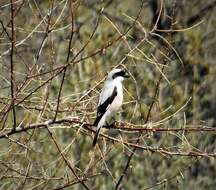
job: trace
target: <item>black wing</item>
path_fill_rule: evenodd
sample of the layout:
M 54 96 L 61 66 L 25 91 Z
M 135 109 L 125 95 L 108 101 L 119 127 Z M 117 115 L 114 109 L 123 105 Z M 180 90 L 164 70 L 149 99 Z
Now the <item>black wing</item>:
M 102 118 L 106 111 L 108 107 L 113 101 L 117 95 L 117 87 L 115 86 L 113 91 L 110 97 L 107 98 L 107 100 L 105 100 L 102 104 L 98 106 L 97 111 L 97 117 L 93 125 L 96 126 L 97 126 L 101 118 Z

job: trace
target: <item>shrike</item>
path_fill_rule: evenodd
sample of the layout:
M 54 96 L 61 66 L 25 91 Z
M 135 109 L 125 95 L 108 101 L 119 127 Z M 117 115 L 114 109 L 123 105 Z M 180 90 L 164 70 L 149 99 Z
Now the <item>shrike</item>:
M 124 79 L 129 77 L 128 73 L 125 70 L 121 69 L 113 69 L 108 75 L 105 82 L 104 86 L 100 95 L 97 111 L 97 116 L 95 121 L 93 125 L 97 126 L 96 131 L 93 142 L 93 146 L 95 146 L 97 141 L 98 137 L 101 127 L 106 126 L 108 126 L 107 121 L 121 106 L 123 102 L 123 88 L 122 83 Z

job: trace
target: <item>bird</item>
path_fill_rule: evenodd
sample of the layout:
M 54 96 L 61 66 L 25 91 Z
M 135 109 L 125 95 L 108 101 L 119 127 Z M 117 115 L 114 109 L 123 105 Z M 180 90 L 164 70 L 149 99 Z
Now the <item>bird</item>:
M 128 73 L 125 69 L 119 68 L 115 68 L 109 72 L 105 81 L 104 86 L 100 95 L 100 96 L 97 109 L 97 116 L 94 122 L 93 126 L 96 126 L 96 130 L 95 135 L 93 141 L 93 147 L 96 145 L 100 130 L 103 127 L 108 126 L 107 121 L 110 117 L 114 115 L 120 108 L 122 106 L 123 100 L 123 87 L 122 83 L 124 79 L 124 78 L 128 78 L 130 77 Z

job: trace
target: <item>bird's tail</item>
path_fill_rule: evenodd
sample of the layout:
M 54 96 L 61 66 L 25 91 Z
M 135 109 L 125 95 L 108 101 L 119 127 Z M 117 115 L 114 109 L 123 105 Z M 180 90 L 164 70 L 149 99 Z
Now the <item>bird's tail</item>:
M 96 128 L 96 132 L 93 140 L 93 147 L 96 145 L 98 137 L 100 130 L 100 128 L 98 128 L 97 130 Z

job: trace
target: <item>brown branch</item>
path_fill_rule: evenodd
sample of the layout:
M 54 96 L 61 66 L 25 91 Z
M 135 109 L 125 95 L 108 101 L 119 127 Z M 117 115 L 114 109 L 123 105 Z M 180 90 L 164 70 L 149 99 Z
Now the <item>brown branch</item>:
M 63 185 L 60 186 L 53 189 L 51 190 L 62 190 L 63 189 L 74 185 L 80 183 L 80 181 L 75 179 L 73 180 L 72 180 Z M 93 175 L 86 177 L 82 179 L 83 182 L 88 180 L 89 178 L 93 178 L 101 174 L 93 174 Z
M 39 58 L 42 50 L 49 35 L 52 30 L 53 29 L 50 29 L 51 22 L 51 18 L 53 11 L 54 1 L 52 0 L 50 11 L 50 14 L 48 16 L 48 20 L 47 24 L 46 31 L 43 38 L 37 53 L 36 56 L 36 61 L 34 65 L 35 66 L 37 61 L 38 61 Z
M 2 132 L 0 135 L 0 139 L 7 138 L 12 135 L 22 133 L 30 130 L 42 128 L 47 128 L 47 126 L 52 126 L 58 124 L 70 125 L 73 124 L 78 124 L 77 128 L 80 128 L 81 125 L 83 129 L 84 129 L 88 131 L 87 135 L 91 136 L 91 133 L 96 131 L 92 128 L 92 124 L 82 122 L 81 120 L 73 119 L 59 119 L 61 120 L 52 121 L 52 120 L 42 123 L 38 123 L 19 128 L 18 127 L 16 131 L 12 131 L 8 130 L 7 132 Z M 216 153 L 204 153 L 192 151 L 188 152 L 172 152 L 162 148 L 158 148 L 146 147 L 136 144 L 125 141 L 120 140 L 107 135 L 101 134 L 101 136 L 110 142 L 114 142 L 118 143 L 122 145 L 123 144 L 129 147 L 137 148 L 143 150 L 154 152 L 171 156 L 190 156 L 194 157 L 199 156 L 209 156 L 216 157 Z M 140 133 L 145 131 L 148 132 L 168 132 L 172 131 L 177 132 L 181 131 L 184 132 L 211 132 L 215 133 L 216 132 L 216 128 L 214 127 L 198 127 L 178 128 L 143 128 L 117 127 L 117 129 L 128 131 L 137 131 L 140 135 Z M 126 123 L 125 126 L 127 125 Z
M 124 177 L 129 167 L 131 161 L 137 149 L 137 147 L 135 146 L 132 151 L 123 170 L 123 171 L 116 184 L 115 189 L 116 190 L 118 190 L 122 180 L 123 180 Z M 158 82 L 157 82 L 155 90 L 152 101 L 149 108 L 144 124 L 146 124 L 148 121 L 150 117 L 150 114 L 155 102 L 159 89 L 160 83 L 163 77 L 161 73 L 160 72 L 160 76 Z M 154 26 L 152 30 L 151 29 L 151 34 L 157 26 L 157 24 L 161 16 L 163 1 L 164 0 L 161 0 L 160 3 L 161 3 L 160 10 L 158 16 L 158 17 Z M 142 131 L 139 135 L 139 136 L 136 142 L 136 146 L 140 141 L 140 139 L 142 135 Z M 165 67 L 163 67 L 162 69 L 162 73 L 163 71 Z
M 163 128 L 157 127 L 159 128 L 153 127 L 154 128 L 143 127 L 145 128 L 141 127 L 117 127 L 117 129 L 125 131 L 133 131 L 138 133 L 143 131 L 148 132 L 216 132 L 216 128 L 214 127 L 194 127 L 178 128 Z
M 47 80 L 33 90 L 26 96 L 22 99 L 14 104 L 13 106 L 9 106 L 7 110 L 3 112 L 0 113 L 3 114 L 3 118 L 2 116 L 3 119 L 5 115 L 12 109 L 16 106 L 20 104 L 30 97 L 32 95 L 38 91 L 38 90 L 49 82 L 57 76 L 64 70 L 62 68 L 61 70 L 57 72 L 57 73 L 52 76 Z
M 63 180 L 64 178 L 63 177 L 49 178 L 42 177 L 30 176 L 21 176 L 9 175 L 5 175 L 3 176 L 1 177 L 3 178 L 0 178 L 1 179 L 10 178 L 14 179 L 18 179 L 25 178 L 29 180 L 39 180 L 37 181 L 44 180 L 44 181 L 51 180 Z
M 71 43 L 73 35 L 73 27 L 72 29 L 71 38 L 69 44 L 68 54 L 67 59 L 67 63 L 64 68 L 63 75 L 59 91 L 57 103 L 57 107 L 56 112 L 54 117 L 54 121 L 56 119 L 58 112 L 60 100 L 61 93 L 65 77 L 65 74 L 68 66 L 70 66 L 70 63 L 72 63 L 76 60 L 76 59 L 85 49 L 91 41 L 96 32 L 97 29 L 100 21 L 101 15 L 102 10 L 101 12 L 100 10 L 96 24 L 89 38 L 85 44 L 84 45 L 72 59 L 69 64 L 68 62 L 69 60 L 70 51 L 71 47 Z M 73 13 L 71 13 L 72 15 L 72 27 L 73 25 Z
M 134 147 L 129 157 L 122 173 L 115 187 L 115 190 L 118 190 L 119 186 L 120 185 L 122 180 L 125 175 L 127 170 L 134 155 L 137 149 L 137 146 L 134 146 Z M 152 109 L 156 99 L 156 97 L 158 93 L 160 83 L 162 79 L 162 74 L 160 74 L 160 77 L 158 81 L 156 86 L 154 95 L 148 111 L 145 122 L 143 123 L 146 124 L 148 122 L 150 115 Z M 139 143 L 140 139 L 141 135 L 142 137 L 142 133 L 143 132 L 139 133 L 139 136 L 135 144 L 136 145 Z M 162 70 L 162 72 L 164 68 L 163 66 Z
M 10 176 L 2 175 L 2 177 L 0 179 L 1 180 L 5 178 L 24 178 L 34 180 L 45 180 L 43 181 L 52 180 L 61 180 L 65 179 L 63 177 L 53 178 L 46 177 L 40 176 L 41 177 L 37 176 L 33 176 L 27 175 L 26 177 L 26 174 L 21 172 L 20 170 L 17 170 L 13 168 L 1 161 L 0 164 L 5 167 L 6 167 L 7 172 L 9 170 L 18 174 L 20 176 L 13 176 L 15 175 Z
M 22 188 L 23 190 L 27 180 L 27 178 L 29 174 L 31 164 L 29 161 L 26 171 L 25 176 L 23 180 L 20 185 L 21 186 L 17 186 L 19 187 L 17 188 L 21 190 Z
M 101 15 L 101 12 L 100 12 L 95 26 L 89 38 L 85 44 L 84 45 L 72 59 L 69 64 L 68 62 L 69 60 L 70 51 L 71 47 L 71 43 L 73 35 L 73 29 L 72 27 L 71 39 L 70 39 L 68 52 L 67 61 L 66 60 L 67 64 L 62 68 L 64 68 L 63 75 L 59 91 L 57 103 L 57 107 L 56 112 L 54 117 L 54 121 L 56 119 L 58 112 L 58 111 L 60 100 L 61 93 L 65 77 L 65 74 L 68 66 L 70 66 L 70 63 L 72 63 L 76 60 L 76 59 L 85 49 L 91 41 L 96 32 L 96 31 L 98 27 Z M 73 21 L 73 15 L 72 16 L 72 23 Z M 73 27 L 73 22 L 72 25 Z M 72 14 L 74 13 L 70 13 Z
M 174 128 L 173 127 L 169 128 L 159 127 L 150 127 L 152 128 L 146 127 L 134 127 L 134 124 L 120 123 L 119 126 L 113 126 L 109 127 L 117 130 L 121 130 L 122 132 L 127 131 L 140 133 L 141 132 L 189 132 L 187 133 L 196 132 L 202 132 L 211 133 L 209 132 L 215 133 L 216 131 L 216 127 L 202 127 L 204 126 L 196 127 Z M 65 124 L 63 125 L 72 124 L 78 124 L 82 126 L 85 129 L 89 130 L 90 132 L 94 132 L 92 124 L 88 123 L 86 123 L 78 119 L 64 118 L 66 119 L 61 119 L 54 121 L 50 120 L 42 123 L 37 123 L 24 126 L 22 126 L 15 131 L 6 130 L 6 129 L 0 133 L 0 139 L 5 138 L 7 138 L 12 135 L 19 133 L 25 132 L 29 130 L 40 128 L 45 128 L 47 125 L 50 126 L 58 124 Z M 81 126 L 77 126 L 78 129 Z
M 67 69 L 67 67 L 64 67 L 63 72 L 63 74 L 60 86 L 57 100 L 57 104 L 55 114 L 53 120 L 55 121 L 57 117 L 57 115 L 59 111 L 59 107 L 61 94 L 64 82 L 65 76 Z
M 25 0 L 23 0 L 19 7 L 18 7 L 16 11 L 14 11 L 14 19 L 20 11 L 23 6 L 25 2 Z M 3 34 L 4 32 L 4 28 L 0 33 L 0 38 Z M 10 24 L 10 21 L 6 24 L 7 28 Z
M 11 46 L 10 63 L 11 71 L 10 75 L 11 79 L 11 98 L 12 100 L 11 105 L 13 108 L 12 107 L 13 117 L 13 126 L 12 130 L 16 130 L 16 112 L 14 104 L 15 97 L 14 96 L 14 86 L 15 82 L 14 77 L 14 68 L 13 64 L 14 60 L 13 61 L 14 55 L 14 51 L 15 39 L 14 22 L 14 13 L 13 0 L 10 0 L 11 8 Z
M 72 41 L 74 34 L 74 12 L 72 2 L 70 1 L 71 22 L 71 33 L 68 47 L 68 51 L 66 61 L 66 63 L 68 63 L 70 56 Z M 67 67 L 65 67 L 63 73 L 62 80 L 60 86 L 57 100 L 57 104 L 55 113 L 54 118 L 53 120 L 55 121 L 57 117 L 57 115 L 59 111 L 59 107 L 61 94 L 62 90 L 65 77 L 66 71 L 67 71 Z
M 121 35 L 120 35 L 115 39 L 113 41 L 109 41 L 105 44 L 99 49 L 94 51 L 85 57 L 81 58 L 80 59 L 76 61 L 74 60 L 70 61 L 67 65 L 63 65 L 56 67 L 56 68 L 49 71 L 32 76 L 28 77 L 28 79 L 44 75 L 49 73 L 57 71 L 56 72 L 56 73 L 40 85 L 33 90 L 26 96 L 21 100 L 14 105 L 13 106 L 9 106 L 7 110 L 0 114 L 3 114 L 3 116 L 2 118 L 14 107 L 20 104 L 30 97 L 30 96 L 36 92 L 42 87 L 48 83 L 50 81 L 60 74 L 64 69 L 64 68 L 81 62 L 95 56 L 100 53 L 104 51 L 106 49 L 110 47 L 115 43 L 124 38 L 125 35 L 133 28 L 136 23 L 138 18 L 139 18 L 139 14 L 138 14 L 131 26 Z M 142 5 L 143 7 L 143 4 Z
M 140 13 L 140 10 L 139 13 L 136 17 L 133 22 L 125 31 L 125 32 L 119 35 L 114 39 L 112 41 L 108 41 L 104 43 L 101 47 L 89 53 L 90 54 L 77 60 L 72 59 L 67 65 L 62 65 L 58 66 L 55 68 L 54 69 L 30 76 L 29 78 L 34 78 L 51 73 L 59 70 L 63 68 L 68 65 L 71 66 L 75 64 L 79 63 L 86 60 L 99 54 L 108 48 L 109 48 L 116 43 L 121 40 L 124 40 L 124 38 L 132 28 L 134 28 L 137 21 L 139 17 Z M 144 3 L 143 2 L 141 7 L 142 8 Z M 101 15 L 103 13 L 102 11 Z
M 51 137 L 51 138 L 56 146 L 56 147 L 58 150 L 61 156 L 66 164 L 69 168 L 73 174 L 77 179 L 83 186 L 85 189 L 89 190 L 89 188 L 84 182 L 76 173 L 70 163 L 62 152 L 62 150 L 61 150 L 59 145 L 58 145 L 57 141 L 53 135 L 53 134 L 48 127 L 47 125 L 46 128 L 48 131 Z

